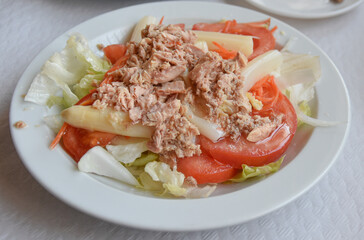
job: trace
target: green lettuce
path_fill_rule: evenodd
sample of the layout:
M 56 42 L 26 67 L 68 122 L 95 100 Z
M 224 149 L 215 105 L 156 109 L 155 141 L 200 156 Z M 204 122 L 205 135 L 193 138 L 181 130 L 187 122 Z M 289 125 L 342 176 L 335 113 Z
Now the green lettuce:
M 165 163 L 157 161 L 152 161 L 145 165 L 144 172 L 139 175 L 139 180 L 141 184 L 140 188 L 153 192 L 158 195 L 167 197 L 171 196 L 191 198 L 196 198 L 207 197 L 216 189 L 216 185 L 207 185 L 203 187 L 191 186 L 185 186 L 184 183 L 185 177 L 183 173 L 178 172 L 175 168 L 171 169 L 169 165 Z
M 94 74 L 95 73 L 85 75 L 77 84 L 73 85 L 72 89 L 75 95 L 80 99 L 87 95 L 90 91 L 91 90 L 95 88 L 95 85 L 103 80 L 105 74 L 103 71 L 102 73 L 98 73 Z
M 263 166 L 257 167 L 251 167 L 244 164 L 242 166 L 242 171 L 231 179 L 230 180 L 230 181 L 235 182 L 242 182 L 250 178 L 259 177 L 261 177 L 274 172 L 278 171 L 283 161 L 284 157 L 284 156 L 278 160 L 269 164 Z
M 126 142 L 120 143 L 116 145 L 107 145 L 106 147 L 107 151 L 111 153 L 118 161 L 124 164 L 130 164 L 140 157 L 141 157 L 142 153 L 148 150 L 147 145 L 147 140 L 141 139 L 139 141 L 133 142 Z
M 299 105 L 299 108 L 302 113 L 307 116 L 311 117 L 312 113 L 310 107 L 306 101 L 302 101 Z M 298 120 L 297 127 L 298 127 L 304 124 L 305 123 L 298 118 Z
M 159 159 L 159 155 L 150 151 L 145 151 L 147 152 L 143 152 L 140 157 L 135 160 L 134 162 L 130 163 L 130 166 L 134 166 L 139 167 L 144 166 L 148 163 L 153 161 L 157 161 Z
M 101 81 L 106 71 L 110 68 L 110 64 L 105 60 L 97 56 L 91 51 L 85 38 L 81 35 L 75 34 L 68 39 L 66 47 L 61 52 L 57 52 L 46 61 L 42 68 L 42 71 L 35 77 L 27 94 L 24 100 L 51 107 L 56 104 L 62 108 L 66 108 L 73 105 L 81 98 L 87 94 L 95 85 L 94 83 Z

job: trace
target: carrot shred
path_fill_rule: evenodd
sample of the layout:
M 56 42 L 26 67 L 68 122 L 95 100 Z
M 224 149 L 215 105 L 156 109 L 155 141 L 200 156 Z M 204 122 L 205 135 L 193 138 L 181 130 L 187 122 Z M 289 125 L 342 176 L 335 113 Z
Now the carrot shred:
M 225 25 L 221 32 L 224 33 L 230 32 L 229 31 L 231 25 L 231 21 L 227 21 L 226 20 Z
M 62 137 L 65 133 L 68 127 L 68 124 L 67 123 L 63 123 L 62 127 L 61 128 L 52 142 L 49 147 L 51 150 L 55 148 L 56 146 L 60 141 Z
M 252 92 L 256 99 L 262 102 L 264 106 L 264 108 L 269 108 L 273 106 L 277 102 L 279 95 L 280 91 L 274 82 L 274 77 L 270 75 L 267 75 L 257 82 L 250 91 L 251 92 Z
M 231 28 L 237 25 L 237 21 L 235 19 L 233 20 L 229 20 L 225 22 L 225 26 L 224 27 L 221 31 L 223 33 L 229 33 L 231 30 Z
M 68 125 L 67 123 L 63 123 L 62 127 L 61 128 L 52 142 L 49 147 L 50 147 L 51 150 L 55 148 L 56 146 L 60 141 L 65 132 L 66 132 Z M 79 105 L 84 106 L 90 105 L 94 102 L 94 98 L 93 100 L 92 96 L 95 91 L 91 90 L 90 93 L 85 96 L 78 101 L 75 105 Z
M 222 46 L 216 42 L 213 41 L 212 43 L 219 49 L 211 50 L 216 52 L 224 59 L 231 59 L 235 57 L 237 53 L 236 51 L 231 51 L 226 49 Z
M 104 78 L 100 84 L 99 86 L 105 85 L 106 84 L 110 84 L 113 80 L 113 78 L 109 73 L 114 71 L 120 68 L 125 65 L 125 64 L 129 57 L 129 55 L 125 55 L 117 60 L 113 66 L 106 72 Z
M 274 33 L 278 28 L 279 27 L 275 26 L 269 31 L 272 33 Z
M 159 25 L 162 25 L 164 18 L 164 16 L 162 16 L 161 21 L 160 19 Z

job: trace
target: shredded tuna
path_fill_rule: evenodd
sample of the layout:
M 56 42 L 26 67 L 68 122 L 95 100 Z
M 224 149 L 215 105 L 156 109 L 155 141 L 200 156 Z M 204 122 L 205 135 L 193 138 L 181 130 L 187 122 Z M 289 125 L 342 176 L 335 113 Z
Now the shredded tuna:
M 196 35 L 191 31 L 184 31 L 180 27 L 172 25 L 165 26 L 159 25 L 149 25 L 142 32 L 142 40 L 138 43 L 130 41 L 127 45 L 127 53 L 129 57 L 125 65 L 109 73 L 113 78 L 113 82 L 99 87 L 94 95 L 96 100 L 92 106 L 98 109 L 111 108 L 117 111 L 128 112 L 133 123 L 139 123 L 156 128 L 148 144 L 149 150 L 160 154 L 160 159 L 174 167 L 177 158 L 189 157 L 201 153 L 200 146 L 195 142 L 196 136 L 200 134 L 196 126 L 191 123 L 186 115 L 188 106 L 197 106 L 199 111 L 210 121 L 217 123 L 233 139 L 238 139 L 243 132 L 248 135 L 248 140 L 254 142 L 266 137 L 281 123 L 280 118 L 271 119 L 251 116 L 252 106 L 242 89 L 244 82 L 240 74 L 242 68 L 246 66 L 248 60 L 242 53 L 238 52 L 236 58 L 229 60 L 224 60 L 215 52 L 205 52 L 194 45 L 197 39 Z
M 219 124 L 232 139 L 236 140 L 240 137 L 242 132 L 250 133 L 254 129 L 269 124 L 270 128 L 266 129 L 276 128 L 280 122 L 267 118 L 257 118 L 251 116 L 252 108 L 251 104 L 249 100 L 242 90 L 244 82 L 240 73 L 242 68 L 246 66 L 247 60 L 245 56 L 239 52 L 235 58 L 231 60 L 223 60 L 217 53 L 209 52 L 202 58 L 201 58 L 193 70 L 189 73 L 189 77 L 192 83 L 194 92 L 194 105 L 199 107 L 200 112 L 205 113 L 208 119 L 213 122 Z M 251 136 L 254 140 L 265 136 L 268 130 L 260 131 L 256 129 Z M 260 132 L 260 136 L 252 137 L 256 134 L 257 136 Z
M 187 90 L 185 90 L 185 85 L 183 81 L 179 80 L 178 81 L 170 82 L 169 82 L 162 84 L 161 88 L 158 89 L 157 92 L 160 95 L 167 95 L 179 93 L 183 93 Z
M 28 126 L 27 125 L 24 121 L 16 121 L 18 122 L 14 123 L 14 127 L 20 129 L 22 129 Z

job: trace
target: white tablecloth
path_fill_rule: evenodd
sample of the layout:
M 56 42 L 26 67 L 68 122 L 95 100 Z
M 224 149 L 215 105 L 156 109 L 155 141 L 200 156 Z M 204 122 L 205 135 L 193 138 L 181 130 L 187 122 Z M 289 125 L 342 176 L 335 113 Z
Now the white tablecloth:
M 364 4 L 347 14 L 332 18 L 320 20 L 298 20 L 275 16 L 306 34 L 328 54 L 342 73 L 350 93 L 353 112 L 352 121 L 349 137 L 342 152 L 334 165 L 319 183 L 295 201 L 272 213 L 258 219 L 239 225 L 216 230 L 184 233 L 169 233 L 138 230 L 112 224 L 92 217 L 73 209 L 54 197 L 35 181 L 22 164 L 14 148 L 9 131 L 8 114 L 12 93 L 22 73 L 38 52 L 58 36 L 70 28 L 90 18 L 105 12 L 145 1 L 100 0 L 16 0 L 0 0 L 0 117 L 0 239 L 155 239 L 305 239 L 364 239 L 364 127 L 364 66 L 363 62 L 364 50 L 363 44 L 364 38 Z M 225 2 L 255 9 L 248 4 L 237 0 Z

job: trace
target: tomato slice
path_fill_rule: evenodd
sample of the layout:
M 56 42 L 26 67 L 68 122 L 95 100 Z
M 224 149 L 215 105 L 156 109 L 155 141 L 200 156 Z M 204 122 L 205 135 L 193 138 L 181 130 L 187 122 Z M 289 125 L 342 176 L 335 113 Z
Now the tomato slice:
M 254 111 L 253 114 L 263 116 L 261 117 L 283 114 L 284 116 L 281 125 L 267 138 L 256 143 L 248 141 L 244 135 L 241 136 L 239 140 L 235 142 L 228 137 L 221 140 L 215 143 L 203 136 L 199 138 L 202 149 L 212 157 L 222 163 L 228 164 L 236 168 L 241 169 L 241 165 L 244 164 L 251 166 L 261 166 L 276 161 L 287 149 L 296 131 L 297 125 L 297 118 L 295 110 L 289 100 L 279 91 L 277 98 L 269 98 L 276 103 L 257 111 Z M 262 87 L 266 88 L 272 84 L 274 89 L 276 86 L 273 81 L 268 84 L 262 84 Z M 268 92 L 273 92 L 273 90 L 269 90 Z
M 268 19 L 260 22 L 246 23 L 238 23 L 234 20 L 232 21 L 228 21 L 224 23 L 200 23 L 194 24 L 192 29 L 201 31 L 220 32 L 235 34 L 253 36 L 257 38 L 253 38 L 253 52 L 248 58 L 249 61 L 260 55 L 270 50 L 274 49 L 275 45 L 275 39 L 272 32 L 266 28 L 270 25 L 270 20 Z
M 125 56 L 126 50 L 127 52 L 127 48 L 125 45 L 121 44 L 112 44 L 114 45 L 109 45 L 103 48 L 103 51 L 106 57 L 112 63 L 110 64 L 115 64 L 121 57 Z
M 200 156 L 196 156 L 178 159 L 177 164 L 177 170 L 182 173 L 186 176 L 191 176 L 195 178 L 198 184 L 213 183 L 218 183 L 226 181 L 232 178 L 238 171 L 231 166 L 223 163 L 216 160 L 205 154 L 201 154 Z
M 177 24 L 173 24 L 177 26 L 178 26 L 183 30 L 185 30 L 185 24 L 184 23 L 181 23 Z
M 101 146 L 103 147 L 110 143 L 112 139 L 117 135 L 114 134 L 95 131 L 91 131 L 79 128 L 76 128 L 68 124 L 67 129 L 62 138 L 63 143 L 63 147 L 68 154 L 77 162 L 78 162 L 83 155 L 90 149 L 95 146 Z

